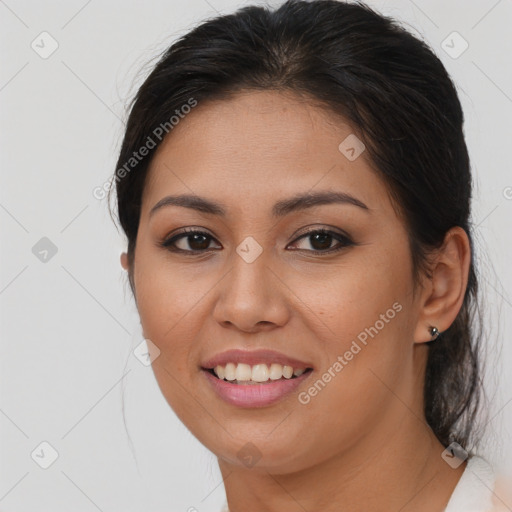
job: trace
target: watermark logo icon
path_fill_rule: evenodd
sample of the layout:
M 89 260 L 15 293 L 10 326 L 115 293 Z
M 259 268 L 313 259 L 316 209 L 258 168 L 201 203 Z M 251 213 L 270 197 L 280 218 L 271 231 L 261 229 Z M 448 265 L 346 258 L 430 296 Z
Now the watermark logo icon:
M 43 59 L 47 59 L 58 49 L 59 45 L 56 39 L 47 32 L 43 31 L 33 40 L 31 44 L 31 48 Z
M 43 469 L 47 469 L 58 459 L 59 455 L 57 451 L 51 444 L 46 441 L 42 441 L 31 453 L 31 458 Z
M 351 134 L 342 141 L 338 147 L 339 151 L 350 161 L 354 161 L 364 152 L 366 148 L 363 142 L 354 134 Z
M 442 41 L 441 46 L 444 51 L 453 59 L 459 58 L 468 48 L 469 44 L 459 32 L 453 31 Z
M 149 339 L 144 339 L 134 350 L 133 352 L 136 358 L 145 366 L 150 366 L 155 359 L 160 356 L 160 349 Z
M 452 442 L 442 453 L 441 456 L 454 470 L 458 467 L 468 458 L 468 454 L 461 445 L 456 442 Z
M 260 451 L 252 442 L 247 442 L 237 453 L 237 457 L 246 467 L 251 468 L 261 459 L 262 455 Z
M 255 261 L 259 257 L 264 250 L 252 236 L 247 237 L 237 246 L 236 251 L 247 263 L 251 263 Z
M 42 237 L 32 248 L 32 252 L 41 262 L 46 263 L 52 259 L 54 255 L 59 251 L 57 247 L 48 237 Z

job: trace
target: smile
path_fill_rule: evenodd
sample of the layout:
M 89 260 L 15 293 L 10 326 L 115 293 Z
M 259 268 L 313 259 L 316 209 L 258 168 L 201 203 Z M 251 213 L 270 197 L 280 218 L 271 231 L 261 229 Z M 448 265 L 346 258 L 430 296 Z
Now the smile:
M 310 376 L 312 369 L 293 369 L 292 367 L 275 364 L 270 365 L 260 364 L 252 366 L 241 364 L 228 363 L 225 367 L 218 366 L 213 369 L 201 369 L 204 376 L 219 398 L 232 405 L 245 408 L 269 406 L 283 399 L 294 391 L 305 380 Z

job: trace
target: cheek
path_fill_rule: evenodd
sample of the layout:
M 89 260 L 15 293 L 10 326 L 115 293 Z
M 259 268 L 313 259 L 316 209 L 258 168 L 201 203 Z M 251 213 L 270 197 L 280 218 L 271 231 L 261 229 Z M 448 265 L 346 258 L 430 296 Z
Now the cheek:
M 136 265 L 135 278 L 137 294 L 137 304 L 144 337 L 151 340 L 161 351 L 152 363 L 153 372 L 164 397 L 173 410 L 184 423 L 189 424 L 191 419 L 197 416 L 197 407 L 193 398 L 194 392 L 193 388 L 194 378 L 197 373 L 197 356 L 194 350 L 197 333 L 196 326 L 200 323 L 195 306 L 202 296 L 194 293 L 195 287 L 189 283 L 183 272 L 169 272 L 169 267 L 150 255 L 145 259 L 142 250 Z
M 342 268 L 335 269 L 329 282 L 321 291 L 311 289 L 306 301 L 316 313 L 314 321 L 318 341 L 322 341 L 320 348 L 324 355 L 319 375 L 320 383 L 304 397 L 319 413 L 331 403 L 350 408 L 351 414 L 364 416 L 373 408 L 380 409 L 389 392 L 379 378 L 393 388 L 408 371 L 407 366 L 410 362 L 412 331 L 410 293 L 411 286 L 409 253 L 398 245 L 392 252 L 376 251 L 365 259 L 361 258 Z M 334 418 L 343 418 L 344 413 L 338 409 L 334 414 Z
M 315 444 L 315 459 L 322 460 L 334 451 L 346 449 L 375 425 L 383 423 L 383 418 L 392 411 L 400 413 L 401 402 L 395 397 L 404 395 L 403 387 L 410 375 L 411 350 L 403 340 L 407 340 L 409 330 L 406 305 L 395 299 L 394 288 L 385 291 L 378 287 L 379 293 L 365 293 L 366 288 L 356 288 L 350 298 L 339 296 L 337 303 L 340 308 L 337 315 L 329 323 L 329 334 L 324 336 L 319 348 L 324 352 L 323 363 L 316 376 L 298 398 L 299 405 L 300 429 L 306 429 L 311 439 L 324 439 Z M 393 432 L 383 429 L 383 443 L 387 435 L 391 436 Z M 328 423 L 317 420 L 328 417 Z
M 200 299 L 194 291 L 198 289 L 194 284 L 189 271 L 184 269 L 176 268 L 170 264 L 164 252 L 151 246 L 149 241 L 142 238 L 138 243 L 135 264 L 134 278 L 137 295 L 137 305 L 143 327 L 147 330 L 147 335 L 151 332 L 158 333 L 160 338 L 165 331 L 170 333 L 180 326 L 180 319 L 193 313 L 194 304 Z
M 177 271 L 171 267 L 164 257 L 146 248 L 141 244 L 135 267 L 134 277 L 137 296 L 137 305 L 143 331 L 144 337 L 149 339 L 161 350 L 159 364 L 164 365 L 175 375 L 185 378 L 189 371 L 197 328 L 202 319 L 198 319 L 200 301 L 202 296 L 201 289 L 185 271 Z
M 412 280 L 410 268 L 410 256 L 405 242 L 397 244 L 393 247 L 384 246 L 380 241 L 363 251 L 355 252 L 340 265 L 334 265 L 322 279 L 320 286 L 313 286 L 314 282 L 309 283 L 307 277 L 302 276 L 295 285 L 306 304 L 315 312 L 319 327 L 325 331 L 324 341 L 329 340 L 330 352 L 348 349 L 351 343 L 346 341 L 360 338 L 362 342 L 369 336 L 368 330 L 376 334 L 374 327 L 379 331 L 379 337 L 385 338 L 395 330 L 399 329 L 402 319 L 407 316 L 404 312 L 409 303 L 411 296 Z

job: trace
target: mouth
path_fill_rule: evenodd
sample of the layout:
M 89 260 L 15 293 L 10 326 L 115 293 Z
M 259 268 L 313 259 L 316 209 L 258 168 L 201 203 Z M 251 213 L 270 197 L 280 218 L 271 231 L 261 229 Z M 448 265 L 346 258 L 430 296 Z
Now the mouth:
M 251 378 L 244 378 L 249 376 L 248 368 L 240 367 L 240 363 L 236 368 L 233 376 L 233 369 L 226 365 L 224 373 L 218 368 L 201 368 L 201 374 L 205 377 L 208 384 L 218 398 L 230 405 L 240 408 L 259 408 L 271 406 L 283 400 L 288 397 L 311 376 L 313 369 L 308 367 L 303 369 L 293 370 L 290 376 L 290 370 L 286 369 L 285 374 L 278 377 L 278 368 L 268 368 L 268 378 L 264 380 L 264 370 L 257 368 L 255 377 L 261 380 L 253 380 L 251 372 Z M 271 369 L 274 372 L 271 379 L 270 374 Z M 254 365 L 258 367 L 267 365 Z

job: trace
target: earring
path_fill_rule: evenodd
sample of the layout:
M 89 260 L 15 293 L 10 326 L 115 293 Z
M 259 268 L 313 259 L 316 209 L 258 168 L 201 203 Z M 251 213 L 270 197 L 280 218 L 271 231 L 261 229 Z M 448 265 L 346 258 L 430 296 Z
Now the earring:
M 440 335 L 441 334 L 439 330 L 435 327 L 431 327 L 430 329 L 430 333 L 432 337 L 432 341 L 436 340 Z

